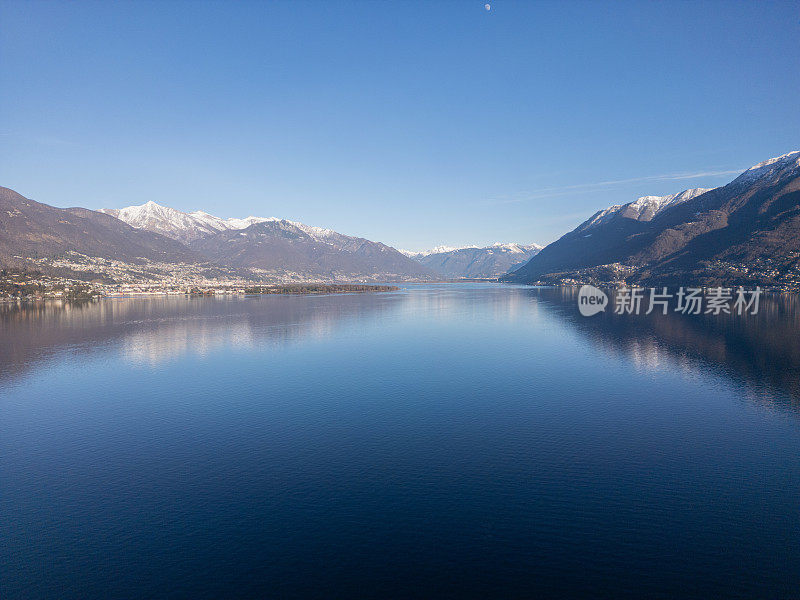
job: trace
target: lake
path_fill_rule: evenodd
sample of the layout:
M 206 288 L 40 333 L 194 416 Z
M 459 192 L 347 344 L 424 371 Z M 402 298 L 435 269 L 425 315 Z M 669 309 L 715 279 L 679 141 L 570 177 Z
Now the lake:
M 160 297 L 104 300 L 86 305 L 0 305 L 0 595 L 4 600 L 40 598 L 548 598 L 798 598 L 800 577 L 800 305 L 795 295 L 766 296 L 757 316 L 578 314 L 574 290 L 486 284 L 405 285 L 400 292 L 318 296 Z

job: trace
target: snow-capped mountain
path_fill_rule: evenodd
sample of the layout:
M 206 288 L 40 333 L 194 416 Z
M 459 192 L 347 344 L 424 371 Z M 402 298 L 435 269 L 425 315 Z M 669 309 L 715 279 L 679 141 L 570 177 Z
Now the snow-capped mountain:
M 581 231 L 610 222 L 613 218 L 620 217 L 641 221 L 650 221 L 659 213 L 668 208 L 687 201 L 709 191 L 714 188 L 696 188 L 685 190 L 679 193 L 665 196 L 643 196 L 632 202 L 622 205 L 614 205 L 596 213 L 585 222 L 578 227 L 577 231 Z
M 455 247 L 444 245 L 440 245 L 428 250 L 418 251 L 414 251 L 399 249 L 400 252 L 409 257 L 414 258 L 419 258 L 433 254 L 438 254 L 469 248 L 478 248 L 478 245 L 460 246 Z
M 220 231 L 231 229 L 237 230 L 246 228 L 253 224 L 276 219 L 272 218 L 266 218 L 251 216 L 244 218 L 233 218 L 223 219 L 207 213 L 203 211 L 194 211 L 187 215 L 198 220 Z
M 755 165 L 743 173 L 732 182 L 734 184 L 747 184 L 759 180 L 765 181 L 770 180 L 776 181 L 785 175 L 797 170 L 800 166 L 800 151 L 793 151 L 786 154 L 766 160 Z
M 200 210 L 188 213 L 173 208 L 160 205 L 153 201 L 149 201 L 144 204 L 120 209 L 103 209 L 99 211 L 117 218 L 136 228 L 148 230 L 185 243 L 190 243 L 196 240 L 225 231 L 244 229 L 256 223 L 271 222 L 283 222 L 291 224 L 318 241 L 335 242 L 343 243 L 349 238 L 330 229 L 310 226 L 298 222 L 272 217 L 263 217 L 249 216 L 245 218 L 232 218 L 224 219 Z
M 495 278 L 519 266 L 524 263 L 544 247 L 538 244 L 496 243 L 486 247 L 472 246 L 457 247 L 439 246 L 427 251 L 417 252 L 403 251 L 406 255 L 416 260 L 427 267 L 447 278 Z
M 142 205 L 101 211 L 122 221 L 135 228 L 157 233 L 181 242 L 217 264 L 229 266 L 252 268 L 281 279 L 328 279 L 334 281 L 428 279 L 435 276 L 433 272 L 389 246 L 361 238 L 344 235 L 333 230 L 273 217 L 221 218 L 202 211 L 184 212 L 149 201 Z
M 14 191 L 0 186 L 0 265 L 26 266 L 28 258 L 45 259 L 62 259 L 72 253 L 86 256 L 133 263 L 145 259 L 157 262 L 190 263 L 204 262 L 204 258 L 177 241 L 150 232 L 134 228 L 111 216 L 83 208 L 58 208 L 26 198 Z M 91 278 L 97 277 L 91 271 L 84 271 Z
M 535 244 L 502 243 L 498 242 L 488 246 L 482 247 L 477 245 L 455 246 L 440 245 L 428 250 L 420 251 L 412 251 L 400 249 L 399 251 L 409 257 L 417 259 L 431 255 L 448 253 L 461 250 L 472 249 L 477 249 L 503 251 L 520 254 L 529 252 L 533 250 L 540 250 L 543 246 Z
M 173 208 L 160 205 L 152 201 L 148 201 L 144 204 L 120 209 L 100 209 L 100 212 L 113 216 L 136 228 L 151 231 L 182 242 L 188 243 L 200 238 L 227 230 L 234 229 L 243 229 L 255 223 L 276 219 L 269 219 L 251 216 L 243 219 L 232 218 L 228 219 L 223 219 L 201 211 L 186 213 Z
M 635 283 L 726 285 L 783 284 L 794 281 L 800 245 L 800 151 L 794 151 L 754 165 L 726 185 L 708 190 L 696 189 L 665 197 L 644 197 L 634 202 L 601 211 L 575 229 L 549 245 L 522 267 L 502 279 L 524 282 L 573 280 L 592 281 L 612 281 L 620 277 Z
M 643 196 L 632 202 L 622 205 L 613 205 L 596 213 L 576 229 L 577 233 L 607 223 L 617 217 L 621 217 L 638 221 L 650 221 L 657 215 L 667 209 L 690 200 L 705 193 L 717 188 L 696 188 L 685 190 L 676 194 L 664 196 Z M 770 179 L 777 180 L 784 175 L 800 166 L 800 151 L 794 151 L 778 157 L 772 158 L 757 164 L 745 171 L 728 185 L 748 185 L 758 181 L 764 182 Z

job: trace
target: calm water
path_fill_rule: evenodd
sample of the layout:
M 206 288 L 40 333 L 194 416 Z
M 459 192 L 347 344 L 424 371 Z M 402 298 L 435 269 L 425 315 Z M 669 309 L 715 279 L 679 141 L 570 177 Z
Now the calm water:
M 756 318 L 580 316 L 570 292 L 484 284 L 412 286 L 398 293 L 336 296 L 108 300 L 88 306 L 0 308 L 0 598 L 385 598 L 389 597 L 798 598 L 800 585 L 800 308 L 795 297 L 772 297 Z

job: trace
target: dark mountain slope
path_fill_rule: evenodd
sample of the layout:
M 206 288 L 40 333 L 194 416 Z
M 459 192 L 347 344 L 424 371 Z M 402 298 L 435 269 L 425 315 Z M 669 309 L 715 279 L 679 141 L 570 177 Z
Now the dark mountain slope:
M 276 275 L 304 278 L 323 278 L 343 281 L 356 279 L 385 280 L 412 279 L 431 279 L 434 275 L 430 270 L 384 244 L 338 234 L 320 235 L 309 229 L 310 233 L 290 221 L 274 220 L 254 224 L 242 230 L 231 230 L 197 240 L 190 247 L 219 264 L 260 269 Z
M 505 280 L 529 282 L 568 278 L 583 279 L 591 270 L 617 268 L 617 272 L 632 281 L 672 284 L 683 283 L 750 283 L 754 281 L 778 281 L 795 267 L 800 246 L 800 151 L 757 164 L 726 186 L 708 191 L 660 210 L 648 222 L 630 218 L 618 212 L 597 221 L 597 215 L 544 249 L 523 267 L 507 276 Z
M 166 262 L 195 262 L 200 259 L 199 255 L 176 241 L 151 232 L 136 229 L 108 215 L 81 208 L 60 209 L 28 199 L 8 188 L 0 187 L 0 263 L 14 266 L 27 264 L 14 256 L 35 258 L 56 257 L 72 251 L 90 256 L 132 262 L 144 259 Z

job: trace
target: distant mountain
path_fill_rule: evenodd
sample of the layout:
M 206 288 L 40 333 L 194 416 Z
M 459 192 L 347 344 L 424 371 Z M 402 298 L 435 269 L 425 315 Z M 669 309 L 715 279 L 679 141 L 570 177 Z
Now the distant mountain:
M 599 279 L 671 284 L 691 283 L 710 284 L 776 284 L 800 282 L 800 150 L 756 164 L 725 186 L 709 190 L 687 190 L 675 196 L 641 198 L 635 202 L 601 211 L 572 231 L 548 246 L 526 264 L 502 279 L 525 282 Z
M 511 243 L 497 243 L 490 246 L 482 247 L 472 246 L 457 248 L 445 246 L 439 246 L 429 251 L 415 253 L 404 251 L 403 253 L 446 278 L 496 278 L 523 264 L 541 250 L 542 246 L 535 244 L 526 245 Z
M 214 235 L 198 239 L 190 244 L 193 249 L 219 264 L 257 269 L 269 276 L 315 279 L 322 278 L 341 281 L 357 280 L 390 281 L 414 279 L 430 279 L 436 276 L 432 271 L 389 246 L 361 238 L 346 236 L 330 230 L 308 226 L 285 220 L 269 219 L 252 225 L 242 230 L 227 230 Z
M 201 211 L 185 213 L 169 207 L 162 206 L 152 201 L 148 201 L 144 204 L 120 209 L 100 209 L 100 212 L 113 216 L 136 228 L 151 231 L 179 241 L 185 243 L 189 243 L 197 239 L 218 233 L 222 231 L 234 229 L 243 229 L 255 223 L 271 220 L 252 216 L 242 219 L 233 218 L 223 219 Z
M 361 238 L 347 236 L 331 230 L 273 217 L 220 218 L 201 211 L 187 213 L 149 201 L 143 205 L 117 209 L 102 209 L 104 213 L 111 215 L 135 227 L 165 235 L 186 244 L 199 253 L 219 265 L 257 269 L 267 276 L 295 279 L 324 279 L 333 281 L 427 279 L 435 277 L 434 273 L 389 246 Z
M 400 252 L 409 257 L 417 259 L 433 254 L 440 254 L 468 248 L 480 248 L 476 245 L 464 246 L 455 246 L 439 245 L 429 250 L 416 252 L 402 249 L 399 249 Z
M 366 281 L 446 278 L 494 278 L 517 282 L 612 281 L 652 284 L 800 285 L 800 150 L 756 164 L 724 187 L 691 189 L 668 197 L 647 196 L 602 210 L 546 248 L 534 245 L 498 244 L 483 248 L 439 248 L 423 253 L 402 253 L 384 244 L 278 218 L 223 219 L 200 211 L 186 213 L 151 202 L 138 206 L 97 212 L 81 208 L 60 209 L 30 200 L 7 188 L 0 188 L 0 264 L 4 266 L 60 269 L 125 279 L 171 277 L 178 283 L 194 278 L 225 277 L 268 280 Z
M 83 278 L 129 276 L 137 280 L 144 278 L 185 280 L 193 278 L 242 277 L 256 281 L 317 280 L 336 281 L 425 280 L 437 277 L 432 271 L 384 244 L 340 234 L 335 231 L 274 218 L 223 219 L 201 212 L 186 213 L 151 202 L 123 209 L 107 209 L 103 212 L 79 208 L 60 209 L 30 200 L 7 188 L 0 188 L 0 266 L 31 269 Z M 178 264 L 192 265 L 191 269 L 172 272 Z M 118 261 L 111 265 L 102 261 Z
M 144 259 L 161 262 L 179 262 L 192 263 L 202 260 L 197 253 L 176 241 L 155 233 L 134 228 L 111 216 L 82 208 L 60 209 L 28 199 L 8 188 L 0 187 L 0 263 L 11 266 L 31 266 L 23 258 L 49 258 L 61 256 L 68 252 L 76 252 L 90 256 L 135 263 Z

